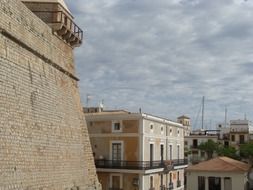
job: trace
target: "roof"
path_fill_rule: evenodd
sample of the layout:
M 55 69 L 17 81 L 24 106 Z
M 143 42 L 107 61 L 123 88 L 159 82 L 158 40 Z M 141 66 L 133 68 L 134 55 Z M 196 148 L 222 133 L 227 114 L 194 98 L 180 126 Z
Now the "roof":
M 62 8 L 63 6 L 65 10 L 66 9 L 69 13 L 71 13 L 68 8 L 65 2 L 63 1 L 65 0 L 21 0 L 24 2 L 33 2 L 48 3 L 57 3 L 61 4 Z
M 125 114 L 130 114 L 132 113 L 125 110 L 104 110 L 100 112 L 86 113 L 84 114 L 87 115 L 110 115 Z
M 183 115 L 179 117 L 177 118 L 179 119 L 191 119 L 187 116 Z
M 199 163 L 200 164 L 193 165 L 187 168 L 187 171 L 194 171 L 219 172 L 248 172 L 251 167 L 247 164 L 243 162 L 238 161 L 227 157 L 218 157 L 213 159 Z
M 103 119 L 106 117 L 113 117 L 118 115 L 119 116 L 123 116 L 123 117 L 127 115 L 127 117 L 135 117 L 139 118 L 148 119 L 150 120 L 159 122 L 168 124 L 179 127 L 183 127 L 182 124 L 178 123 L 168 119 L 162 117 L 156 116 L 150 114 L 144 113 L 136 113 L 125 110 L 103 110 L 102 112 L 84 113 L 84 114 L 87 119 L 91 118 L 94 119 L 95 117 L 98 118 Z

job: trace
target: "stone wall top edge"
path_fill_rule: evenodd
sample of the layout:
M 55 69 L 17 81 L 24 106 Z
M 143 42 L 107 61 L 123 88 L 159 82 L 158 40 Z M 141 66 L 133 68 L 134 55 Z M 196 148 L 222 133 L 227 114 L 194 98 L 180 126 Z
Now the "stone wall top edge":
M 1 0 L 0 9 L 0 29 L 4 30 L 8 32 L 13 36 L 48 59 L 57 64 L 64 69 L 74 75 L 75 75 L 74 69 L 73 56 L 73 48 L 66 43 L 55 35 L 53 33 L 51 28 L 33 13 L 19 0 Z

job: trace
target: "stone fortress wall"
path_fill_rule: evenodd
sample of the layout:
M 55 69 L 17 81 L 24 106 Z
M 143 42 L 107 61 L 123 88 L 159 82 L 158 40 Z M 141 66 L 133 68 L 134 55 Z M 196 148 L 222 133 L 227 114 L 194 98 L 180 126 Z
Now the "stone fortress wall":
M 100 188 L 97 179 L 87 128 L 84 120 L 73 60 L 73 49 L 62 40 L 52 33 L 51 28 L 36 16 L 19 0 L 0 0 L 0 190 L 88 190 Z

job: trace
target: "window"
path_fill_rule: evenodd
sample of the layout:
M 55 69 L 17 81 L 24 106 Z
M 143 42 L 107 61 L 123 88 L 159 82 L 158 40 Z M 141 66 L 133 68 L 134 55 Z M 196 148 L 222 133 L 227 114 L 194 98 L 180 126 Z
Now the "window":
M 172 153 L 173 149 L 172 151 L 172 145 L 170 143 L 169 148 L 169 159 L 172 160 Z
M 169 176 L 169 189 L 173 189 L 172 175 L 172 173 L 170 173 Z
M 203 176 L 198 176 L 198 190 L 204 190 L 205 188 L 205 177 Z
M 112 132 L 122 132 L 122 126 L 120 121 L 113 121 L 112 124 Z
M 150 124 L 150 132 L 153 133 L 154 126 L 152 125 L 154 124 Z
M 235 136 L 233 135 L 231 135 L 231 141 L 235 141 Z
M 122 143 L 112 143 L 112 160 L 114 160 L 118 161 L 122 160 L 121 156 L 122 158 Z
M 154 186 L 153 176 L 150 176 L 150 188 L 151 190 Z
M 224 189 L 232 189 L 232 181 L 230 177 L 225 177 L 224 180 Z
M 172 134 L 172 128 L 170 128 L 170 137 Z
M 162 162 L 164 159 L 164 145 L 162 143 L 160 146 L 161 160 Z
M 177 158 L 179 161 L 180 157 L 180 145 L 177 145 Z
M 198 140 L 197 139 L 193 139 L 193 148 L 197 148 L 198 146 Z
M 161 126 L 161 134 L 164 134 L 164 126 Z
M 180 130 L 178 128 L 177 133 L 177 135 L 180 136 Z
M 241 135 L 239 136 L 240 142 L 240 144 L 244 144 L 245 143 L 244 136 L 245 135 Z
M 208 185 L 210 190 L 221 190 L 221 178 L 219 177 L 209 177 L 208 180 Z
M 122 189 L 123 187 L 123 178 L 122 174 L 110 174 L 110 188 L 113 189 Z
M 153 164 L 154 154 L 154 144 L 150 144 L 150 163 Z

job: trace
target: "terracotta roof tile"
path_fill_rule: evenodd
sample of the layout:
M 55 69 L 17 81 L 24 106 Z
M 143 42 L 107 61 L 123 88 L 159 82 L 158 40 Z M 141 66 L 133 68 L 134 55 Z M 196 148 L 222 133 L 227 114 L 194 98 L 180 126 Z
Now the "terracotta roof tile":
M 244 171 L 245 172 L 249 171 L 250 167 L 250 165 L 244 163 L 227 157 L 219 157 L 206 161 L 200 163 L 189 167 L 188 166 L 187 171 L 213 171 L 220 172 L 218 171 L 235 172 L 240 172 Z

